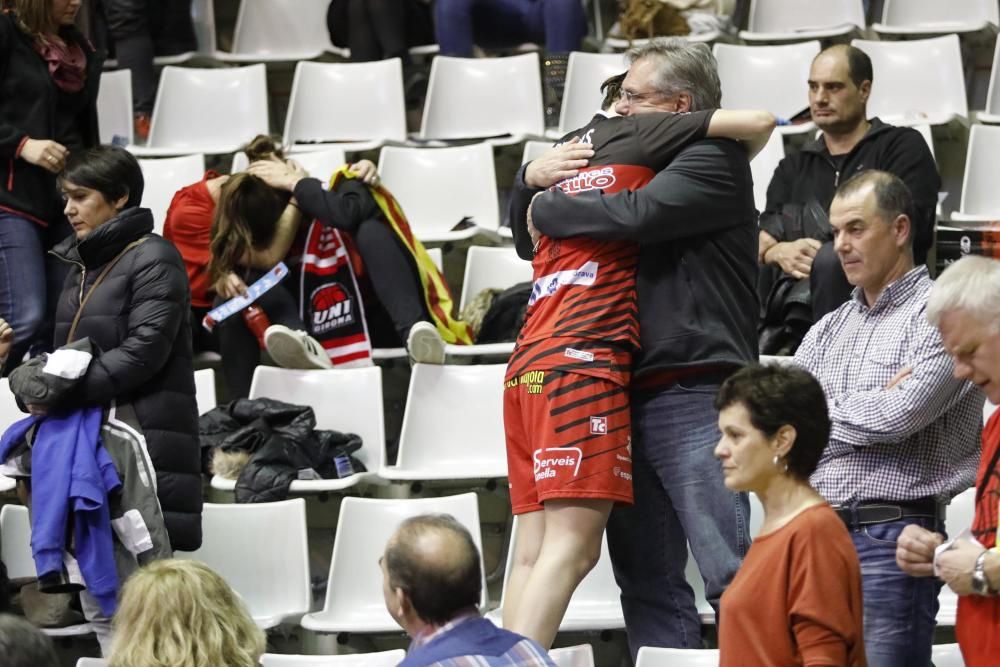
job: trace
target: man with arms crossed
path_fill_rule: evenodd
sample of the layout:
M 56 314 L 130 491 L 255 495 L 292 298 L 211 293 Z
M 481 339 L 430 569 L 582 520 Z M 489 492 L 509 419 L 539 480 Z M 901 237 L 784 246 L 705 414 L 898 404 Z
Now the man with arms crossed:
M 905 526 L 912 524 L 939 531 L 944 520 L 943 504 L 971 484 L 979 454 L 978 430 L 981 422 L 982 394 L 969 383 L 952 377 L 950 361 L 938 333 L 926 320 L 927 297 L 933 283 L 925 266 L 915 266 L 912 248 L 912 197 L 902 180 L 888 172 L 864 171 L 840 185 L 830 207 L 830 219 L 834 232 L 834 245 L 848 280 L 855 288 L 849 301 L 811 327 L 794 359 L 819 380 L 827 397 L 832 427 L 829 443 L 810 482 L 840 515 L 852 536 L 862 569 L 866 653 L 870 667 L 929 665 L 939 588 L 933 580 L 909 578 L 895 563 L 896 541 Z

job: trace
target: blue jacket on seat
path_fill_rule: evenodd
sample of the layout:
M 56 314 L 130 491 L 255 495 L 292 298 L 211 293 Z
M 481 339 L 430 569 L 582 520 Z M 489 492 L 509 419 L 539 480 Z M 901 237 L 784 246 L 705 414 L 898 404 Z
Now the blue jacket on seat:
M 72 514 L 74 537 L 73 551 L 87 590 L 99 602 L 102 612 L 110 618 L 115 609 L 119 582 L 116 570 L 109 508 L 107 496 L 122 485 L 110 456 L 101 444 L 99 436 L 102 419 L 102 408 L 92 407 L 40 417 L 32 416 L 12 424 L 0 439 L 0 461 L 5 461 L 12 450 L 23 441 L 29 429 L 38 424 L 31 452 L 32 486 L 46 492 L 32 494 L 31 520 L 32 530 L 31 546 L 39 582 L 54 574 L 61 576 L 66 548 L 66 526 Z

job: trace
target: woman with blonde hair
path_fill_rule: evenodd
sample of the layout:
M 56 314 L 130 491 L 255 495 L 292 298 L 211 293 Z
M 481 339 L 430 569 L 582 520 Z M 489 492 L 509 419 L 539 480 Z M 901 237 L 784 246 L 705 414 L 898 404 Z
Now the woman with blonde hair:
M 133 574 L 126 583 L 114 622 L 115 633 L 108 667 L 256 667 L 266 647 L 266 636 L 253 621 L 244 603 L 220 576 L 204 564 L 195 561 L 167 559 L 154 562 Z

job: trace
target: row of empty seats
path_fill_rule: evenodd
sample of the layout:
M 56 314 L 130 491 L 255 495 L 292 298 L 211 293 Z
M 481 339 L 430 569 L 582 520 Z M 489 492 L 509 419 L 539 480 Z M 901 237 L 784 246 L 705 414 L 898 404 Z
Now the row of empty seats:
M 402 71 L 399 59 L 363 63 L 327 63 L 301 62 L 297 64 L 282 141 L 295 149 L 312 149 L 336 142 L 351 151 L 407 141 Z M 545 136 L 538 53 L 481 59 L 437 57 L 432 64 L 420 131 L 414 141 L 488 139 L 493 143 L 516 143 L 527 138 Z M 260 65 L 220 69 L 164 67 L 146 145 L 132 148 L 139 155 L 173 155 L 192 152 L 232 153 L 254 136 L 268 131 L 268 98 L 265 69 Z M 898 124 L 967 122 L 969 114 L 958 36 L 948 36 L 904 42 L 852 41 L 871 56 L 878 81 L 869 100 L 869 113 Z M 764 108 L 786 120 L 807 107 L 806 83 L 811 60 L 820 50 L 819 40 L 775 46 L 714 45 L 726 108 Z M 558 129 L 550 134 L 559 136 L 585 124 L 600 106 L 600 82 L 626 69 L 620 55 L 571 53 Z M 127 71 L 106 72 L 98 101 L 103 142 L 117 135 L 131 139 L 131 93 Z M 993 75 L 984 120 L 993 120 L 1000 108 Z M 785 127 L 782 131 L 808 132 L 810 124 Z

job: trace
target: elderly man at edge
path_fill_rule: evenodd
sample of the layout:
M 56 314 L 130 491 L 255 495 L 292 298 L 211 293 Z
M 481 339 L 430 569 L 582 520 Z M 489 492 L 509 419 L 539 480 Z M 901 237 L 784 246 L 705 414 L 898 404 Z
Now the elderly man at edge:
M 387 610 L 413 640 L 400 667 L 555 667 L 547 652 L 533 640 L 500 628 L 480 615 L 477 608 L 481 594 L 482 578 L 479 552 L 469 531 L 450 515 L 422 515 L 405 520 L 390 539 L 380 562 L 383 574 L 383 592 Z
M 606 195 L 598 189 L 569 196 L 557 189 L 534 197 L 529 214 L 540 233 L 556 239 L 579 235 L 600 240 L 630 240 L 640 244 L 637 280 L 641 350 L 633 361 L 631 390 L 635 508 L 613 510 L 607 528 L 610 555 L 622 593 L 622 602 L 633 658 L 641 645 L 701 648 L 700 624 L 692 590 L 684 577 L 689 543 L 705 582 L 706 596 L 715 609 L 749 545 L 749 504 L 746 495 L 728 492 L 712 452 L 720 437 L 713 399 L 722 381 L 735 368 L 756 359 L 756 325 L 757 229 L 748 159 L 738 142 L 726 139 L 702 139 L 681 150 L 672 163 L 640 190 Z M 707 46 L 660 38 L 627 53 L 630 65 L 616 110 L 621 116 L 655 112 L 687 112 L 720 107 L 721 91 L 715 60 Z M 529 197 L 585 166 L 589 145 L 566 143 L 526 166 L 517 176 L 514 197 Z
M 847 524 L 861 563 L 865 609 L 865 645 L 869 665 L 874 667 L 928 665 L 930 661 L 939 586 L 933 580 L 909 578 L 895 563 L 896 540 L 906 525 L 915 524 L 931 530 L 943 529 L 944 503 L 971 484 L 979 454 L 978 435 L 983 395 L 968 382 L 951 377 L 951 364 L 938 331 L 925 320 L 927 296 L 933 284 L 924 265 L 915 266 L 912 247 L 913 200 L 903 180 L 887 172 L 869 170 L 854 176 L 839 187 L 829 208 L 835 247 L 848 280 L 855 286 L 851 299 L 810 328 L 794 359 L 820 380 L 827 397 L 832 426 L 829 443 L 810 481 Z
M 975 512 L 970 532 L 981 547 L 968 540 L 960 540 L 938 557 L 939 575 L 959 597 L 956 634 L 967 667 L 985 667 L 996 664 L 1000 649 L 1000 555 L 997 538 L 1000 484 L 1000 410 L 994 410 L 982 433 L 982 453 L 977 474 Z M 1000 261 L 983 257 L 968 256 L 948 267 L 935 283 L 928 300 L 927 317 L 940 330 L 945 347 L 954 362 L 954 377 L 970 381 L 981 388 L 993 404 L 1000 404 Z M 912 524 L 904 529 L 897 543 L 896 559 L 900 568 L 912 576 L 927 577 L 933 574 L 934 549 L 943 542 L 945 536 Z M 966 526 L 953 526 L 953 531 Z

